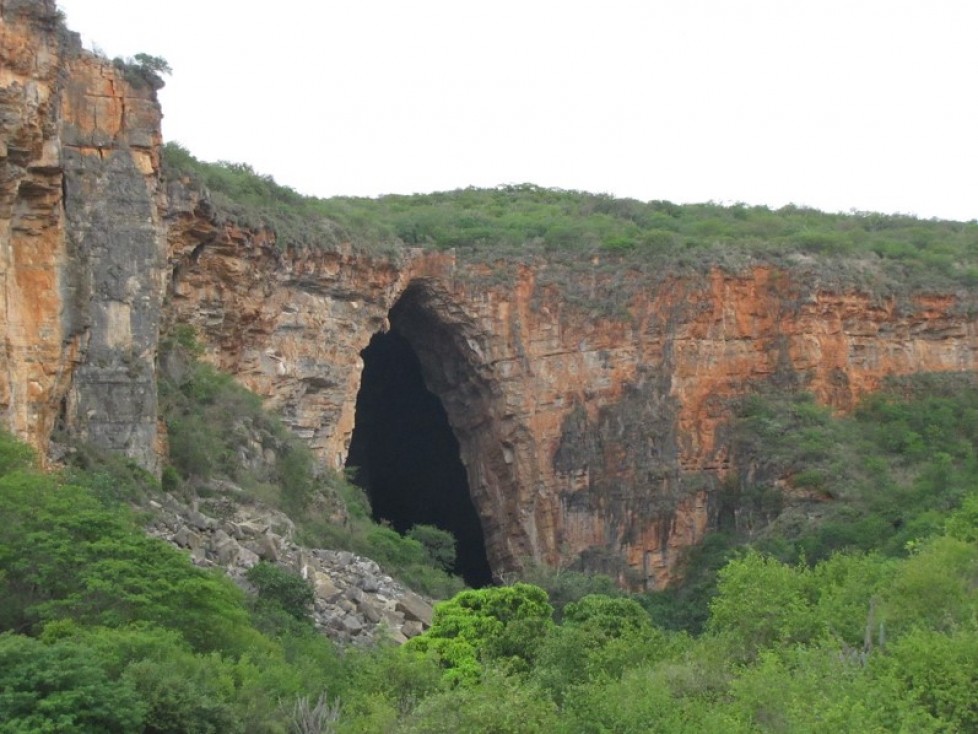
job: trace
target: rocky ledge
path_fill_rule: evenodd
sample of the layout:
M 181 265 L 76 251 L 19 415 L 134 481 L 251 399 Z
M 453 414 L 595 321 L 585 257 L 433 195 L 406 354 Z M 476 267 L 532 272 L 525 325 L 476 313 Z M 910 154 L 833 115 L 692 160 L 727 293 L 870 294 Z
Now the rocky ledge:
M 386 639 L 400 643 L 423 632 L 431 624 L 432 604 L 385 574 L 376 562 L 347 551 L 307 548 L 294 542 L 294 523 L 283 513 L 252 503 L 242 504 L 225 497 L 200 499 L 187 503 L 170 494 L 149 502 L 154 517 L 147 526 L 147 532 L 189 552 L 194 563 L 201 568 L 221 568 L 240 586 L 250 592 L 256 591 L 246 579 L 246 571 L 262 560 L 295 572 L 309 581 L 314 590 L 313 621 L 319 630 L 339 644 L 367 645 Z

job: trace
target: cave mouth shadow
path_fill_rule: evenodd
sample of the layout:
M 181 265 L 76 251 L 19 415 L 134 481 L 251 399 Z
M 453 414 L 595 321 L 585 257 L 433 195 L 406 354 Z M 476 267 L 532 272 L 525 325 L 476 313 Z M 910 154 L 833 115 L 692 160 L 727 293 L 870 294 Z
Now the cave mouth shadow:
M 355 423 L 346 465 L 356 470 L 354 481 L 367 491 L 375 521 L 385 521 L 402 534 L 417 524 L 433 525 L 452 533 L 456 540 L 457 556 L 454 572 L 462 576 L 469 586 L 477 588 L 492 584 L 492 573 L 487 557 L 482 526 L 470 495 L 466 471 L 461 461 L 458 442 L 450 426 L 442 402 L 425 385 L 418 356 L 405 337 L 393 330 L 375 334 L 361 354 L 364 364 L 360 389 L 357 397 Z

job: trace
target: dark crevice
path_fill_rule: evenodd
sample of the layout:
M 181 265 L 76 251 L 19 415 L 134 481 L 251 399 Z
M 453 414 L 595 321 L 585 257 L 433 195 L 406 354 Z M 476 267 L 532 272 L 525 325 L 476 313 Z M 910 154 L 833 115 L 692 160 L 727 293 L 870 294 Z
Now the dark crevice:
M 481 524 L 471 499 L 465 469 L 460 460 L 459 446 L 440 400 L 425 387 L 418 357 L 406 339 L 395 331 L 376 334 L 361 355 L 364 362 L 361 386 L 357 401 L 355 425 L 346 466 L 357 468 L 356 482 L 368 492 L 375 521 L 387 521 L 398 532 L 404 533 L 416 524 L 434 525 L 453 534 L 457 542 L 457 561 L 455 570 L 472 587 L 490 585 L 492 578 L 486 552 Z

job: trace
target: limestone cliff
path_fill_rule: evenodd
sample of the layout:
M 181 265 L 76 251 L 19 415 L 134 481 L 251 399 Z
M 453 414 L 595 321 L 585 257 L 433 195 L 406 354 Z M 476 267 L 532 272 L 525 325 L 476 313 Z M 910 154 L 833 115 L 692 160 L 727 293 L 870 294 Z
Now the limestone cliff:
M 0 7 L 0 269 L 5 297 L 0 305 L 5 347 L 0 355 L 0 409 L 10 429 L 45 450 L 55 427 L 128 455 L 150 468 L 157 466 L 155 360 L 162 294 L 165 236 L 158 212 L 160 113 L 152 88 L 131 85 L 113 64 L 82 51 L 78 38 L 61 27 L 54 0 L 5 0 Z
M 704 274 L 644 276 L 594 262 L 587 270 L 552 263 L 458 262 L 452 254 L 410 250 L 395 259 L 322 251 L 278 252 L 267 233 L 214 225 L 206 201 L 182 195 L 183 208 L 171 208 L 170 249 L 175 268 L 167 316 L 197 326 L 212 361 L 270 400 L 328 464 L 342 466 L 349 445 L 361 368 L 359 355 L 376 331 L 392 328 L 406 338 L 419 356 L 427 386 L 440 398 L 459 442 L 473 500 L 483 524 L 490 562 L 497 571 L 518 566 L 524 558 L 622 571 L 621 559 L 651 588 L 667 583 L 683 548 L 698 542 L 716 520 L 715 494 L 729 466 L 723 434 L 733 398 L 764 381 L 809 390 L 821 401 L 844 411 L 889 374 L 975 369 L 978 327 L 953 294 L 882 295 L 819 285 L 815 272 L 800 265 L 794 272 L 759 263 L 738 273 L 715 268 Z M 592 304 L 619 302 L 616 312 L 603 316 Z M 587 299 L 577 298 L 584 279 Z
M 716 520 L 716 499 L 730 460 L 724 434 L 732 399 L 763 382 L 809 390 L 825 403 L 844 411 L 888 374 L 977 368 L 978 324 L 962 293 L 884 294 L 850 281 L 825 280 L 811 263 L 749 265 L 646 273 L 609 261 L 564 262 L 544 259 L 486 261 L 410 248 L 372 256 L 348 247 L 293 249 L 279 247 L 271 230 L 237 225 L 184 180 L 160 183 L 160 112 L 151 88 L 131 83 L 124 70 L 89 54 L 58 23 L 53 0 L 2 0 L 0 35 L 0 265 L 4 297 L 0 302 L 5 347 L 0 354 L 0 410 L 5 424 L 44 450 L 56 429 L 126 454 L 152 470 L 158 462 L 155 361 L 161 323 L 188 323 L 197 329 L 209 360 L 261 395 L 328 465 L 342 467 L 350 446 L 364 350 L 375 333 L 393 328 L 417 353 L 426 385 L 440 398 L 456 438 L 494 571 L 517 568 L 526 558 L 634 573 L 649 588 L 667 583 L 682 549 L 699 541 Z

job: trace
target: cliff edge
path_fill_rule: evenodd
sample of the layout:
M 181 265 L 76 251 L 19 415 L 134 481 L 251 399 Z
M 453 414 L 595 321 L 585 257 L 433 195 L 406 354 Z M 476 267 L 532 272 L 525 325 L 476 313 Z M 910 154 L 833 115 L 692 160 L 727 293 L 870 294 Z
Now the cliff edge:
M 227 218 L 191 180 L 161 176 L 160 110 L 153 89 L 122 67 L 83 51 L 77 38 L 62 27 L 53 0 L 6 0 L 0 6 L 0 314 L 4 337 L 0 358 L 0 412 L 4 425 L 45 452 L 58 432 L 124 454 L 153 472 L 161 467 L 164 440 L 157 416 L 156 359 L 161 327 L 192 324 L 211 362 L 263 397 L 330 467 L 345 467 L 356 423 L 364 353 L 377 333 L 396 332 L 416 355 L 426 387 L 443 405 L 495 574 L 518 568 L 528 560 L 607 571 L 645 588 L 660 588 L 673 577 L 683 549 L 700 541 L 716 521 L 717 499 L 732 465 L 724 432 L 735 399 L 763 385 L 810 391 L 820 402 L 845 412 L 887 376 L 923 371 L 973 371 L 978 365 L 978 323 L 969 292 L 876 292 L 863 281 L 825 278 L 809 258 L 647 272 L 607 255 L 571 263 L 542 256 L 496 259 L 399 246 L 385 254 L 368 254 L 347 244 L 284 247 L 272 228 Z

